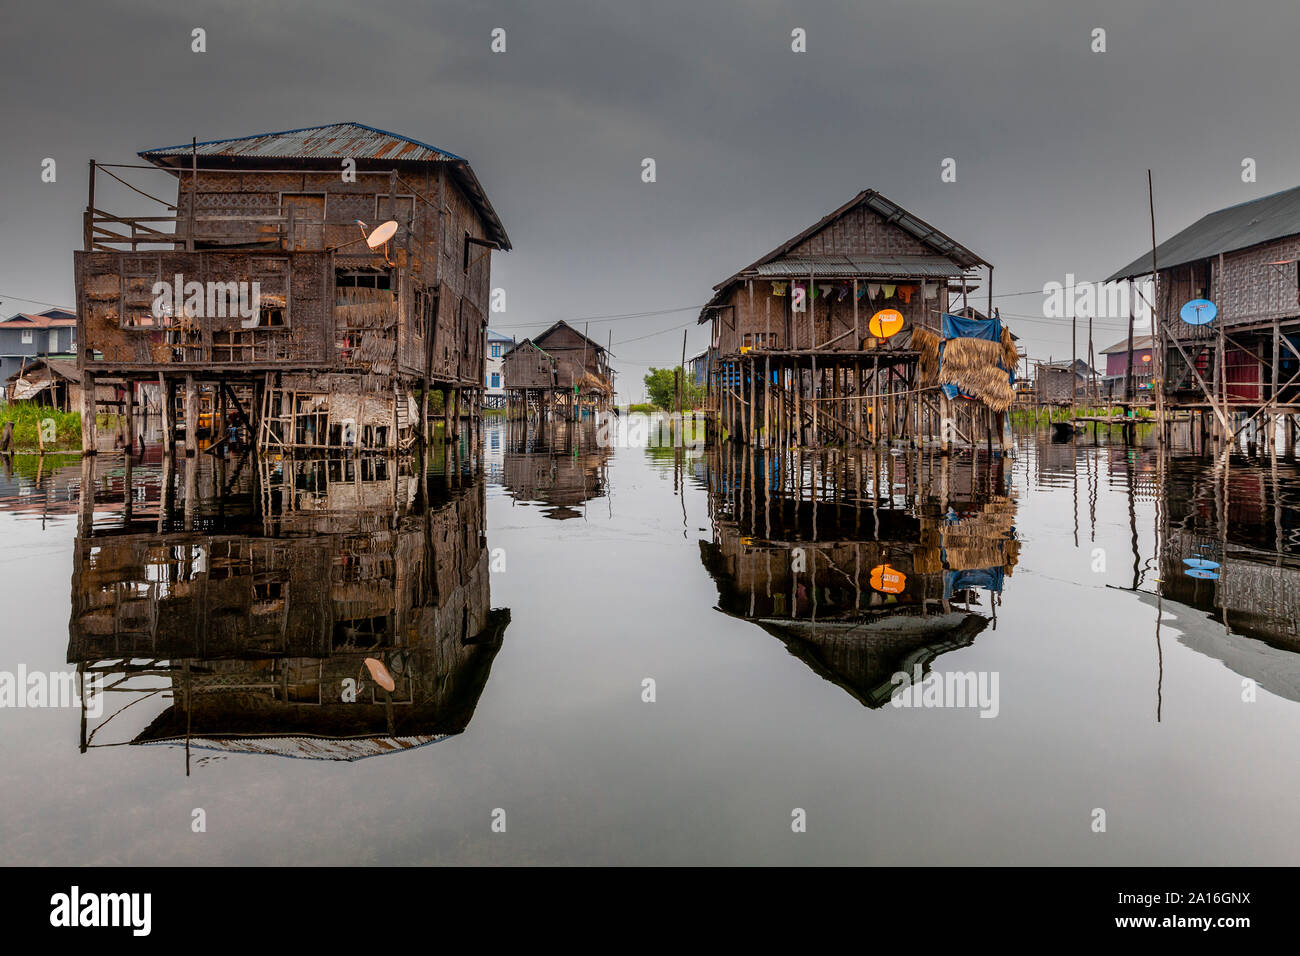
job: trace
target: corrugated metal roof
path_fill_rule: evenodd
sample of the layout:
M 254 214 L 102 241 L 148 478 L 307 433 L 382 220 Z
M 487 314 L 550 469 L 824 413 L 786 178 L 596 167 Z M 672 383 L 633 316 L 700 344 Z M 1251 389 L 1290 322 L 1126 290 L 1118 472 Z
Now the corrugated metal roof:
M 701 324 L 709 320 L 709 311 L 724 295 L 727 289 L 743 275 L 755 273 L 760 267 L 781 259 L 793 248 L 859 206 L 864 206 L 883 218 L 886 222 L 903 230 L 942 257 L 963 268 L 972 268 L 991 265 L 975 253 L 872 189 L 867 189 L 858 193 L 854 198 L 724 281 L 714 286 L 715 294 L 702 310 L 698 320 Z M 894 273 L 881 273 L 882 278 Z M 873 261 L 884 261 L 876 257 Z M 962 274 L 960 270 L 952 274 Z
M 442 161 L 464 161 L 462 157 L 422 142 L 352 121 L 245 136 L 142 150 L 139 155 L 145 158 L 169 156 L 189 156 L 194 150 L 201 156 L 268 158 L 374 159 L 437 162 Z
M 808 276 L 810 272 L 816 276 L 913 277 L 954 277 L 962 275 L 962 267 L 943 257 L 906 256 L 861 258 L 842 255 L 831 255 L 792 259 L 779 259 L 759 264 L 755 271 L 760 276 Z
M 1156 247 L 1158 268 L 1164 269 L 1186 264 L 1271 241 L 1300 234 L 1300 186 L 1210 213 Z M 1148 250 L 1131 263 L 1108 278 L 1108 282 L 1149 274 L 1151 270 L 1151 254 Z
M 458 181 L 485 219 L 487 235 L 505 251 L 511 248 L 508 235 L 467 160 L 450 152 L 408 137 L 355 122 L 344 122 L 245 136 L 143 150 L 137 155 L 161 167 L 178 173 L 185 165 L 179 161 L 196 153 L 200 156 L 239 160 L 287 159 L 292 160 L 336 160 L 345 159 L 414 162 L 450 162 Z

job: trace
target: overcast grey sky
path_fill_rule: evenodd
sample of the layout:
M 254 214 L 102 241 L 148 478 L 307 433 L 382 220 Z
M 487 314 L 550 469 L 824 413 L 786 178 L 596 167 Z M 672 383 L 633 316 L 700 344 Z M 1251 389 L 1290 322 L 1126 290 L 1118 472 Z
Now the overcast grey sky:
M 1300 6 L 1295 0 L 1046 3 L 1029 0 L 926 0 L 758 2 L 691 0 L 572 2 L 176 2 L 125 0 L 115 4 L 23 3 L 5 10 L 0 48 L 6 138 L 0 211 L 0 314 L 40 309 L 18 297 L 72 304 L 72 250 L 79 248 L 88 159 L 130 163 L 141 148 L 349 120 L 407 134 L 469 158 L 511 235 L 515 251 L 493 256 L 493 284 L 507 289 L 508 312 L 491 325 L 523 337 L 557 319 L 682 309 L 654 316 L 591 322 L 592 338 L 613 339 L 623 399 L 636 399 L 645 366 L 677 361 L 685 325 L 692 354 L 707 340 L 693 322 L 712 285 L 870 186 L 995 263 L 995 303 L 1035 357 L 1069 355 L 1069 323 L 1042 319 L 1042 295 L 1009 296 L 1054 281 L 1102 278 L 1149 247 L 1145 169 L 1155 169 L 1157 230 L 1162 239 L 1208 211 L 1300 184 L 1296 83 Z M 1099 350 L 1123 336 L 1122 322 L 1107 319 L 1095 334 Z M 192 28 L 207 30 L 207 53 L 190 52 Z M 656 158 L 658 182 L 640 181 L 642 158 Z M 43 158 L 57 159 L 57 183 L 40 182 Z M 791 30 L 807 30 L 807 53 L 791 52 Z M 1242 158 L 1256 159 L 1258 182 L 1242 183 Z M 507 52 L 491 53 L 490 33 L 507 30 Z M 957 182 L 939 181 L 946 156 L 957 161 Z M 1106 29 L 1106 53 L 1090 51 L 1094 28 Z

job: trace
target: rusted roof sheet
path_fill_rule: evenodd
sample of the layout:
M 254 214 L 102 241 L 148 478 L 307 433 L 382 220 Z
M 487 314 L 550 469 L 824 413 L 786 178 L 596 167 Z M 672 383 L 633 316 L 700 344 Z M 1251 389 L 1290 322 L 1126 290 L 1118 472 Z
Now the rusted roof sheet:
M 47 381 L 54 377 L 62 378 L 75 383 L 81 383 L 81 372 L 77 369 L 75 360 L 65 359 L 37 358 L 26 363 L 8 377 L 7 381 L 13 383 L 23 379 L 33 382 L 42 380 Z
M 457 181 L 484 218 L 487 236 L 503 250 L 512 248 L 505 229 L 467 160 L 453 153 L 408 137 L 355 122 L 345 122 L 143 150 L 137 155 L 161 167 L 176 172 L 184 168 L 183 159 L 192 155 L 236 161 L 277 159 L 335 161 L 344 159 L 404 162 L 451 163 Z
M 447 161 L 464 162 L 463 157 L 407 137 L 354 122 L 344 122 L 268 133 L 143 150 L 139 155 L 147 159 L 168 156 L 189 156 L 195 150 L 199 156 L 265 158 L 374 159 L 435 162 Z
M 0 327 L 19 328 L 47 328 L 68 327 L 76 325 L 76 318 L 53 317 L 37 314 L 20 313 L 0 322 Z
M 811 274 L 818 277 L 844 276 L 881 277 L 957 277 L 962 275 L 962 268 L 945 257 L 910 256 L 861 258 L 842 255 L 825 255 L 812 257 L 791 259 L 780 259 L 758 264 L 754 270 L 760 277 L 805 277 Z

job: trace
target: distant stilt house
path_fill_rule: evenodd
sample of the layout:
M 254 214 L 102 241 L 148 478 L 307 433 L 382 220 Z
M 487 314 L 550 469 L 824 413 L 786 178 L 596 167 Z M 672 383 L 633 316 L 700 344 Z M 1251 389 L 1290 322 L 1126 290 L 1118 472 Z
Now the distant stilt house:
M 467 161 L 413 139 L 352 122 L 146 150 L 139 156 L 177 179 L 175 200 L 160 198 L 161 215 L 113 215 L 100 207 L 96 188 L 139 175 L 92 161 L 83 250 L 75 255 L 79 311 L 78 366 L 88 381 L 113 381 L 126 385 L 128 419 L 137 385 L 156 382 L 168 397 L 161 404 L 170 419 L 176 390 L 182 390 L 186 454 L 197 451 L 199 390 L 211 394 L 219 420 L 246 429 L 261 447 L 278 451 L 375 450 L 391 452 L 406 448 L 427 433 L 429 393 L 443 392 L 449 437 L 458 435 L 462 414 L 477 424 L 485 382 L 484 352 L 491 249 L 510 249 L 509 238 Z M 95 449 L 95 416 L 83 414 L 83 448 Z M 169 447 L 174 422 L 163 429 Z
M 707 349 L 688 359 L 686 368 L 689 381 L 698 387 L 703 387 L 707 384 L 709 366 L 711 355 L 711 351 Z
M 1285 423 L 1285 441 L 1293 444 L 1296 430 L 1295 414 L 1300 405 L 1300 186 L 1210 213 L 1156 247 L 1155 359 L 1162 397 L 1169 409 L 1186 411 L 1197 417 L 1203 432 L 1212 429 L 1217 436 L 1234 436 L 1253 422 L 1271 442 L 1277 422 Z M 1137 280 L 1153 273 L 1152 252 L 1146 252 L 1106 281 Z M 1204 308 L 1183 307 L 1196 300 L 1210 300 L 1218 311 L 1213 320 Z
M 1101 383 L 1101 395 L 1108 401 L 1118 401 L 1124 397 L 1129 365 L 1130 349 L 1128 339 L 1124 338 L 1101 351 L 1101 355 L 1105 356 L 1106 364 Z M 1154 380 L 1154 335 L 1134 335 L 1132 350 L 1132 378 L 1134 389 L 1138 396 L 1151 396 Z
M 993 270 L 984 259 L 873 190 L 869 189 L 716 286 L 698 321 L 711 326 L 711 345 L 707 359 L 708 415 L 715 434 L 770 447 L 884 441 L 939 436 L 943 442 L 975 439 L 977 426 L 1001 431 L 1003 414 L 1011 402 L 1016 350 L 1001 320 L 976 318 L 968 300 L 980 269 Z
M 560 404 L 568 418 L 573 419 L 611 408 L 613 399 L 613 373 L 609 364 L 610 353 L 605 348 L 561 320 L 533 339 L 534 343 L 555 360 Z
M 608 350 L 560 320 L 534 338 L 525 340 L 505 354 L 503 366 L 509 405 L 516 410 L 555 412 L 570 420 L 575 420 L 613 407 L 613 373 L 609 365 Z
M 1068 360 L 1059 362 L 1037 362 L 1035 368 L 1035 398 L 1038 404 L 1068 406 L 1092 401 L 1104 397 L 1100 388 L 1099 375 L 1082 359 L 1077 359 L 1072 362 Z
M 511 417 L 525 417 L 536 414 L 541 414 L 554 405 L 558 384 L 557 364 L 554 358 L 535 344 L 531 339 L 525 339 L 506 351 L 502 360 L 502 366 L 507 406 Z

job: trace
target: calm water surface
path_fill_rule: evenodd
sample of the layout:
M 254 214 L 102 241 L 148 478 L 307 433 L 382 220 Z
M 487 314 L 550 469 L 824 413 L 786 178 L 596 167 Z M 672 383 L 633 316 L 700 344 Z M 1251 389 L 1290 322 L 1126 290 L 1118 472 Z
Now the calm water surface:
M 583 429 L 528 432 L 489 427 L 481 456 L 452 452 L 427 463 L 215 460 L 164 467 L 156 448 L 132 463 L 108 454 L 86 469 L 75 460 L 19 458 L 0 477 L 0 671 L 98 674 L 113 690 L 98 717 L 77 708 L 0 708 L 0 838 L 7 863 L 110 864 L 458 863 L 1293 864 L 1300 862 L 1300 491 L 1293 461 L 1206 458 L 1026 434 L 1013 457 L 832 451 L 794 455 L 631 448 L 603 451 Z M 894 673 L 997 675 L 996 718 L 973 707 L 893 707 Z M 378 688 L 363 661 L 382 661 L 395 688 Z M 807 832 L 791 832 L 794 808 L 806 811 Z M 1094 808 L 1106 810 L 1106 833 L 1092 832 Z M 201 807 L 207 831 L 191 830 Z

